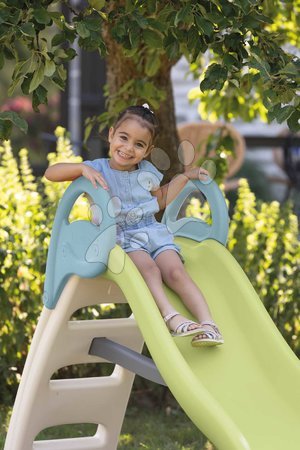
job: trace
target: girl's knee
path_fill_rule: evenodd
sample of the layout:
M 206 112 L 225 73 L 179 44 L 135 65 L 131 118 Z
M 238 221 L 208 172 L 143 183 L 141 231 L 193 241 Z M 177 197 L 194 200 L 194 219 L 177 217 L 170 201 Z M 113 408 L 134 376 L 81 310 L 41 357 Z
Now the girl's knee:
M 183 266 L 173 266 L 169 267 L 165 275 L 166 281 L 168 283 L 174 283 L 185 280 L 187 276 L 187 274 Z

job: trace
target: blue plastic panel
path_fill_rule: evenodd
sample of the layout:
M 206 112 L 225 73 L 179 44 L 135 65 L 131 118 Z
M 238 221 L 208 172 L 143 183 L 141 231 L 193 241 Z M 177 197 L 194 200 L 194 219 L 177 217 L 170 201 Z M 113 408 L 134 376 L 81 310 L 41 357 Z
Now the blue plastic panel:
M 56 214 L 53 227 L 47 261 L 46 272 L 46 277 L 43 298 L 45 306 L 49 309 L 54 309 L 61 293 L 67 281 L 72 274 L 87 278 L 94 277 L 102 273 L 106 270 L 109 253 L 116 243 L 116 231 L 115 218 L 108 214 L 107 208 L 110 197 L 108 193 L 100 186 L 96 190 L 88 179 L 81 177 L 73 182 L 66 190 L 59 204 Z M 68 217 L 73 206 L 79 196 L 85 192 L 102 213 L 100 224 L 96 225 L 88 221 L 82 220 L 69 223 Z
M 176 198 L 167 206 L 162 222 L 166 224 L 171 232 L 176 236 L 186 237 L 200 242 L 206 239 L 214 239 L 226 246 L 228 234 L 229 224 L 228 209 L 223 195 L 217 184 L 209 178 L 207 181 L 194 180 L 190 180 Z M 195 218 L 182 218 L 177 220 L 178 213 L 185 200 L 196 188 L 205 195 L 210 207 L 212 219 L 212 226 L 199 219 Z

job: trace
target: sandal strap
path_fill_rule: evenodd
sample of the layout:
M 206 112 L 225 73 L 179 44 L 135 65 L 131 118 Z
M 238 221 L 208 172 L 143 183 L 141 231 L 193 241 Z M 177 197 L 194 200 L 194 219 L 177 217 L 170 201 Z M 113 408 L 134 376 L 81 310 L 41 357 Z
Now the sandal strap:
M 163 317 L 163 319 L 165 322 L 166 323 L 174 317 L 180 314 L 176 311 L 175 311 L 171 313 L 170 313 Z
M 199 332 L 197 336 L 201 341 L 201 336 L 204 336 L 204 334 L 206 338 L 213 340 L 217 340 L 218 338 L 218 334 L 212 331 L 206 331 L 202 330 L 204 331 Z
M 207 325 L 213 328 L 214 332 L 219 335 L 221 335 L 221 334 L 217 326 L 214 322 L 212 322 L 206 321 L 208 322 L 201 322 L 201 326 L 203 326 Z
M 195 322 L 188 320 L 179 324 L 176 328 L 174 332 L 177 333 L 184 333 L 188 331 L 189 331 L 189 327 L 192 325 L 196 325 L 200 328 L 199 324 L 198 324 Z
M 201 322 L 201 325 L 207 325 L 216 326 L 216 324 L 214 322 L 210 321 L 204 321 L 206 322 Z

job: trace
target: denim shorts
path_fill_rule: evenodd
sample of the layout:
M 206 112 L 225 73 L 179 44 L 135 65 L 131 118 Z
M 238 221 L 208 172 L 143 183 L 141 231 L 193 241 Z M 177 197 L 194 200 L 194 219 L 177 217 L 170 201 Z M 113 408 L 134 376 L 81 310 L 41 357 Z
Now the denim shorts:
M 127 253 L 139 250 L 147 252 L 154 260 L 160 253 L 166 250 L 173 250 L 177 252 L 183 262 L 183 259 L 180 253 L 180 248 L 174 242 L 173 235 L 168 230 L 165 224 L 154 221 L 150 218 L 147 224 L 147 217 L 143 221 L 136 225 L 132 225 L 128 227 L 120 223 L 117 227 L 117 242 L 123 249 Z

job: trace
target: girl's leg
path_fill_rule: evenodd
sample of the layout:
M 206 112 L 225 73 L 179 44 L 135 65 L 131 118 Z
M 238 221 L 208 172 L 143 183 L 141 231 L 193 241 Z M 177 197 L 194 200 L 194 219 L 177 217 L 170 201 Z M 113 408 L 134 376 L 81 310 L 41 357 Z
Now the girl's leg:
M 156 263 L 147 252 L 139 250 L 136 251 L 130 252 L 129 251 L 128 255 L 132 260 L 139 270 L 151 292 L 161 313 L 163 317 L 170 313 L 174 312 L 174 308 L 170 303 L 163 289 L 161 271 Z M 186 320 L 183 316 L 179 315 L 171 319 L 168 323 L 170 329 L 174 331 L 176 327 Z M 191 324 L 188 329 L 191 330 L 197 328 L 197 324 Z
M 213 321 L 209 308 L 201 292 L 187 273 L 179 256 L 175 250 L 165 250 L 158 255 L 155 259 L 155 261 L 160 270 L 164 282 L 179 295 L 183 302 L 191 313 L 196 317 L 199 322 Z

